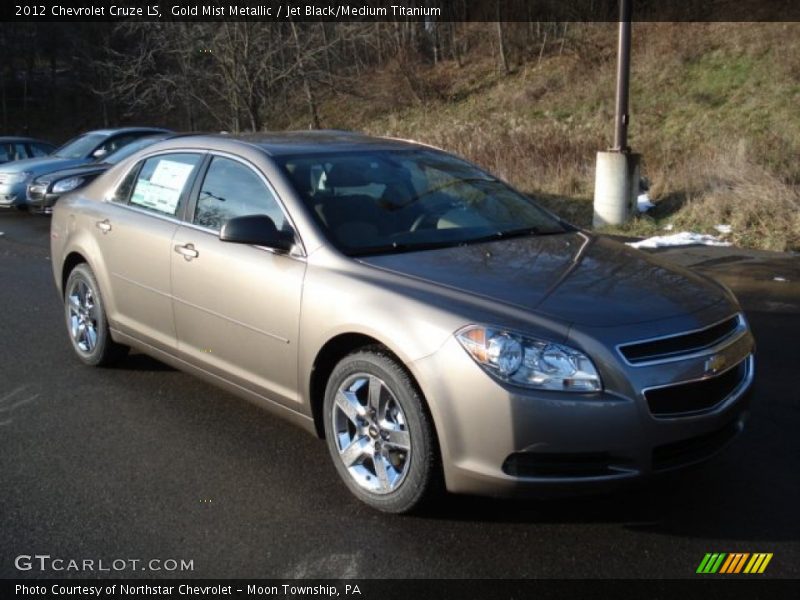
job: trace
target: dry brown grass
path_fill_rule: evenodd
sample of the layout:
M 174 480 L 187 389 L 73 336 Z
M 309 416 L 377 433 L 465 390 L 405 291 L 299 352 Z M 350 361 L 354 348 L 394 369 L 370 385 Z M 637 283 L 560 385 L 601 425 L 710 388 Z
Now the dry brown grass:
M 714 233 L 714 224 L 732 225 L 731 240 L 740 245 L 773 250 L 800 250 L 800 23 L 640 23 L 634 27 L 631 146 L 643 155 L 643 170 L 658 208 L 617 231 L 646 235 L 660 232 L 668 222 L 679 228 Z M 476 49 L 462 69 L 450 62 L 422 69 L 415 75 L 433 93 L 416 98 L 394 68 L 372 76 L 361 98 L 338 97 L 323 107 L 327 126 L 361 129 L 371 133 L 415 139 L 447 149 L 476 162 L 525 191 L 539 196 L 543 202 L 566 218 L 587 227 L 591 222 L 595 154 L 610 145 L 613 125 L 614 50 L 615 28 L 610 24 L 578 24 L 573 29 L 564 53 L 518 65 L 511 76 L 499 76 L 491 51 Z
M 800 250 L 800 187 L 788 184 L 748 156 L 745 145 L 741 143 L 729 150 L 703 160 L 691 172 L 688 166 L 683 174 L 691 173 L 691 178 L 685 181 L 685 202 L 670 213 L 669 209 L 660 211 L 667 214 L 666 219 L 678 229 L 691 229 L 708 233 L 716 233 L 714 226 L 720 224 L 730 225 L 733 232 L 726 238 L 738 245 L 773 250 Z

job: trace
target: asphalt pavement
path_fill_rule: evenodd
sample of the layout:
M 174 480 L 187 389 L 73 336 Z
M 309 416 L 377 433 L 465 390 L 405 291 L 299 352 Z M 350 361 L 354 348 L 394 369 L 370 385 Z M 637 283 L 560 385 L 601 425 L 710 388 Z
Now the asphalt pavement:
M 741 296 L 758 344 L 757 378 L 749 428 L 734 444 L 705 465 L 612 494 L 565 499 L 516 501 L 450 496 L 422 517 L 386 516 L 356 502 L 338 479 L 322 442 L 248 403 L 138 353 L 112 369 L 94 369 L 81 365 L 72 355 L 51 273 L 48 218 L 14 212 L 0 214 L 0 553 L 0 577 L 127 576 L 161 577 L 482 578 L 694 578 L 698 564 L 707 552 L 767 552 L 775 554 L 763 577 L 798 578 L 800 566 L 800 257 L 709 248 L 666 250 L 663 256 L 723 279 Z M 17 556 L 39 554 L 63 559 L 192 561 L 193 571 L 60 572 L 16 569 Z

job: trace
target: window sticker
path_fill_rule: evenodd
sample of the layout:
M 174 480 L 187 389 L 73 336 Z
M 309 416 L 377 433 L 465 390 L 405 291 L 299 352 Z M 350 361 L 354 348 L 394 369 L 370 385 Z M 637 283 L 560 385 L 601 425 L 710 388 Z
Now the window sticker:
M 160 160 L 150 179 L 149 183 L 180 192 L 183 188 L 195 165 L 185 163 L 167 160 Z
M 166 214 L 175 215 L 181 192 L 195 165 L 163 159 L 158 162 L 149 180 L 139 179 L 131 199 L 131 203 L 155 210 Z
M 176 212 L 180 196 L 180 190 L 174 190 L 153 184 L 145 180 L 139 180 L 133 195 L 131 199 L 131 203 L 172 215 Z

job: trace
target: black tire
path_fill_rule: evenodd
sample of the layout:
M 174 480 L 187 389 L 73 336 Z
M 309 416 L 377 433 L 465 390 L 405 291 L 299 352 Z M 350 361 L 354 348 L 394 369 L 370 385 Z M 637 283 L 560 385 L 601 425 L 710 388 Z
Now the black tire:
M 336 365 L 327 383 L 324 402 L 323 415 L 327 445 L 337 471 L 351 492 L 362 501 L 375 509 L 389 513 L 405 513 L 422 508 L 438 495 L 442 488 L 442 480 L 438 446 L 433 425 L 425 403 L 410 376 L 394 357 L 380 347 L 370 347 L 347 356 Z M 360 417 L 369 433 L 359 434 L 356 423 L 335 405 L 339 389 L 344 387 L 350 398 L 363 403 L 362 407 L 369 414 L 370 401 L 362 396 L 369 396 L 368 389 L 371 381 L 377 381 L 383 386 L 378 394 L 385 401 L 384 414 Z M 357 439 L 364 440 L 371 445 L 372 456 L 361 453 L 355 463 L 347 467 L 342 457 L 347 456 L 340 448 Z M 384 466 L 381 470 L 386 478 L 398 474 L 395 483 L 383 489 L 366 489 L 365 484 L 382 487 L 375 458 L 376 453 Z M 401 439 L 409 441 L 407 453 L 394 444 L 396 433 L 404 434 Z M 363 472 L 355 475 L 350 469 L 357 469 Z
M 89 366 L 106 366 L 118 361 L 128 353 L 128 347 L 114 342 L 111 337 L 98 284 L 90 267 L 84 262 L 74 267 L 67 280 L 64 291 L 64 306 L 67 331 L 74 350 L 80 360 Z

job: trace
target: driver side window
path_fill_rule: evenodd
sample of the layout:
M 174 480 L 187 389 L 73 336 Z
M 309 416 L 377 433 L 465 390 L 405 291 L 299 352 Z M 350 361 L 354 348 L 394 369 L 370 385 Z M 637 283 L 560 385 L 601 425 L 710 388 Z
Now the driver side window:
M 233 217 L 262 214 L 270 217 L 278 230 L 284 229 L 286 224 L 284 215 L 276 198 L 253 169 L 237 161 L 215 155 L 210 164 L 199 193 L 193 220 L 194 224 L 216 231 L 220 230 L 224 222 Z
M 139 138 L 142 135 L 134 134 L 130 134 L 128 135 L 121 135 L 110 138 L 97 149 L 99 150 L 103 150 L 103 156 L 106 156 Z

